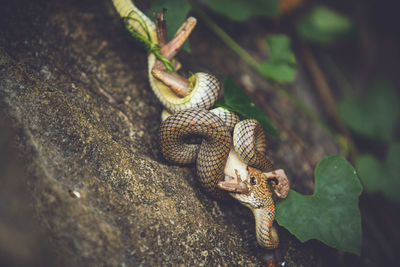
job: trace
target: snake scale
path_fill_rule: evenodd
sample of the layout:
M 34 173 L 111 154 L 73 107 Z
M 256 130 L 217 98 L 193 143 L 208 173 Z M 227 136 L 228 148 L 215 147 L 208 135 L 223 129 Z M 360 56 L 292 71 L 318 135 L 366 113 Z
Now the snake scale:
M 159 131 L 161 151 L 164 157 L 169 161 L 182 164 L 196 163 L 196 168 L 200 183 L 205 190 L 211 193 L 216 193 L 218 182 L 224 179 L 224 170 L 226 161 L 228 157 L 232 141 L 231 135 L 224 123 L 220 118 L 207 110 L 199 109 L 188 109 L 166 119 L 162 124 Z M 182 141 L 192 136 L 201 136 L 203 140 L 201 145 L 193 144 L 187 144 Z
M 243 204 L 251 209 L 255 217 L 256 223 L 256 235 L 258 243 L 263 247 L 276 248 L 279 243 L 277 232 L 273 224 L 275 213 L 274 199 L 286 197 L 289 189 L 289 184 L 283 170 L 272 171 L 272 165 L 266 156 L 266 141 L 261 125 L 255 120 L 246 120 L 240 121 L 237 115 L 222 108 L 208 110 L 213 107 L 220 94 L 221 88 L 217 78 L 211 74 L 201 72 L 193 75 L 188 80 L 192 83 L 188 94 L 183 97 L 177 95 L 168 82 L 155 75 L 159 58 L 153 53 L 149 53 L 148 60 L 148 69 L 150 85 L 154 93 L 164 107 L 163 118 L 159 133 L 161 151 L 165 159 L 171 162 L 181 164 L 196 163 L 196 169 L 199 182 L 203 189 L 213 196 L 220 197 L 229 194 Z M 113 0 L 114 6 L 122 18 L 129 18 L 126 22 L 140 35 L 146 37 L 152 44 L 157 45 L 161 42 L 158 37 L 156 25 L 129 0 Z M 193 136 L 202 138 L 200 143 L 192 143 L 187 141 Z M 167 75 L 174 80 L 180 75 Z M 195 18 L 188 18 L 193 22 Z

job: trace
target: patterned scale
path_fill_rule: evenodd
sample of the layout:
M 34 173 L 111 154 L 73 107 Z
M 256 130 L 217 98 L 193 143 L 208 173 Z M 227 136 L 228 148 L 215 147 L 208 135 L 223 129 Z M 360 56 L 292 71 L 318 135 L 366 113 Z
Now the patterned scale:
M 255 216 L 256 224 L 256 233 L 257 239 L 259 243 L 266 247 L 277 247 L 279 243 L 279 239 L 275 227 L 273 227 L 273 223 L 275 215 L 275 206 L 273 200 L 273 191 L 271 187 L 266 178 L 262 178 L 258 180 L 259 184 L 256 188 L 254 195 L 254 199 L 256 199 L 261 203 L 256 203 L 261 207 L 256 209 L 252 209 Z
M 181 111 L 185 109 L 193 108 L 197 108 L 210 109 L 214 104 L 218 98 L 221 90 L 220 84 L 218 80 L 214 75 L 206 73 L 200 72 L 195 74 L 196 82 L 194 88 L 188 96 L 184 98 L 170 97 L 163 91 L 158 89 L 158 87 L 152 85 L 153 90 L 165 108 L 171 113 L 175 113 Z
M 234 148 L 245 162 L 246 162 L 251 166 L 258 168 L 264 171 L 272 171 L 272 164 L 266 156 L 266 139 L 261 126 L 258 121 L 251 119 L 247 119 L 249 120 L 244 120 L 237 123 L 234 130 L 233 139 Z
M 235 126 L 239 121 L 239 116 L 236 114 L 225 109 L 226 108 L 219 107 L 211 110 L 210 111 L 215 114 L 223 120 L 226 126 L 230 132 L 232 132 Z
M 225 173 L 223 173 L 227 157 L 228 157 L 232 141 L 231 136 L 223 121 L 217 116 L 209 111 L 201 109 L 189 109 L 177 113 L 169 117 L 161 124 L 160 131 L 160 141 L 161 151 L 165 159 L 172 162 L 184 164 L 193 162 L 196 158 L 197 153 L 196 168 L 199 181 L 204 189 L 215 196 L 219 196 L 220 190 L 216 188 L 217 183 L 223 179 Z M 189 136 L 202 136 L 203 139 L 199 148 L 195 145 L 187 144 L 184 142 Z
M 268 183 L 268 180 L 260 170 L 249 167 L 249 176 L 256 178 L 256 185 L 252 186 L 249 194 L 233 194 L 233 196 L 243 204 L 251 209 L 255 217 L 256 223 L 256 233 L 257 239 L 260 244 L 265 247 L 274 248 L 278 246 L 279 240 L 276 229 L 273 225 L 275 214 L 275 206 L 273 200 L 273 190 L 270 183 Z
M 269 207 L 265 207 L 257 209 L 253 209 L 254 216 L 256 221 L 256 235 L 258 243 L 265 247 L 270 248 L 274 248 L 278 247 L 279 243 L 279 239 L 276 227 L 272 224 L 275 216 L 275 208 L 273 204 Z

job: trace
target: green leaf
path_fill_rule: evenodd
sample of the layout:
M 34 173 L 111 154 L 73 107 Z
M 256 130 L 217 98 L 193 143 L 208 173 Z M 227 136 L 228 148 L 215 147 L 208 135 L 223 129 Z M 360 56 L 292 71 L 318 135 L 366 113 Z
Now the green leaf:
M 339 114 L 346 125 L 348 125 L 351 130 L 358 134 L 374 139 L 378 139 L 382 141 L 391 141 L 393 138 L 398 121 L 400 112 L 400 107 L 398 103 L 399 96 L 395 89 L 394 85 L 389 81 L 385 80 L 379 80 L 372 85 L 369 91 L 369 96 L 364 99 L 360 99 L 348 96 L 339 103 Z
M 270 35 L 266 37 L 266 41 L 269 49 L 269 60 L 264 62 L 260 64 L 259 71 L 264 77 L 272 79 L 281 82 L 293 82 L 296 76 L 297 69 L 295 57 L 293 52 L 291 49 L 291 42 L 290 38 L 286 35 L 280 34 L 275 35 Z
M 297 69 L 295 66 L 280 62 L 271 62 L 267 61 L 260 64 L 259 70 L 264 77 L 267 78 L 275 80 L 281 82 L 293 82 L 295 79 L 297 71 Z
M 317 239 L 332 247 L 345 251 L 360 255 L 361 243 L 361 221 L 360 212 L 358 206 L 358 199 L 362 191 L 362 187 L 357 176 L 356 172 L 349 162 L 341 156 L 329 156 L 320 161 L 315 170 L 315 191 L 313 195 L 309 196 L 305 196 L 291 190 L 287 198 L 282 200 L 277 203 L 277 210 L 276 219 L 278 223 L 286 228 L 302 242 L 312 239 Z
M 333 10 L 323 6 L 317 6 L 312 9 L 310 13 L 303 17 L 298 24 L 298 30 L 300 35 L 305 39 L 312 42 L 323 44 L 329 44 L 345 36 L 351 32 L 354 28 L 352 23 L 349 18 Z
M 359 156 L 356 162 L 356 167 L 359 173 L 362 182 L 366 191 L 373 192 L 379 192 L 383 193 L 386 197 L 400 204 L 400 196 L 399 192 L 400 184 L 400 143 L 392 143 L 389 148 L 389 150 L 385 162 L 381 162 L 377 160 L 374 156 L 370 155 L 365 155 Z
M 279 0 L 254 0 L 250 1 L 244 0 L 237 0 L 233 1 L 229 0 L 206 0 L 206 1 L 211 9 L 227 17 L 232 20 L 237 21 L 243 21 L 251 17 L 259 16 L 263 16 L 267 17 L 276 16 L 279 14 Z
M 218 103 L 217 105 L 225 108 L 231 111 L 238 113 L 244 117 L 251 119 L 255 119 L 260 122 L 265 132 L 270 135 L 275 137 L 280 138 L 278 132 L 269 119 L 260 108 L 257 107 L 254 103 L 234 81 L 229 75 L 224 82 L 224 103 Z
M 268 45 L 269 53 L 269 60 L 274 61 L 283 61 L 289 63 L 295 64 L 296 62 L 294 54 L 291 48 L 291 40 L 289 36 L 282 34 L 269 34 L 265 39 Z
M 150 18 L 153 18 L 152 12 L 154 11 L 161 12 L 165 7 L 167 10 L 166 15 L 165 20 L 166 18 L 167 30 L 167 40 L 170 40 L 174 36 L 176 32 L 180 27 L 185 22 L 187 15 L 191 8 L 191 6 L 188 0 L 151 0 L 152 5 L 148 13 L 151 12 L 151 14 L 148 14 Z M 190 53 L 190 48 L 187 40 L 182 48 L 184 50 Z

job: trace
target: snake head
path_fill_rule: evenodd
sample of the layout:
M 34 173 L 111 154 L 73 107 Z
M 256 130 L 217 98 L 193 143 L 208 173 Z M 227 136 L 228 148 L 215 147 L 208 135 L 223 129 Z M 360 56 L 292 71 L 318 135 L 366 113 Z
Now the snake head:
M 265 173 L 257 169 L 250 166 L 246 166 L 246 171 L 235 169 L 235 175 L 226 175 L 226 179 L 218 184 L 219 188 L 228 191 L 230 195 L 249 208 L 253 213 L 255 217 L 256 227 L 256 232 L 257 240 L 260 245 L 271 249 L 278 247 L 279 241 L 277 230 L 273 223 L 275 215 L 275 211 L 274 198 L 285 198 L 289 191 L 289 182 L 283 170 L 278 170 L 271 172 Z

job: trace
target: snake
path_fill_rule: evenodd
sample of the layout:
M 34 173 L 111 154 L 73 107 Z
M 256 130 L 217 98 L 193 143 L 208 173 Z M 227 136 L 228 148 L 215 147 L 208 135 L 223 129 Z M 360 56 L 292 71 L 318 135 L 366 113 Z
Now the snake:
M 156 62 L 156 57 L 152 52 L 148 56 L 148 76 L 151 87 L 154 93 L 165 109 L 172 114 L 190 108 L 196 108 L 210 109 L 219 97 L 220 96 L 221 88 L 220 84 L 217 78 L 212 74 L 201 72 L 195 73 L 192 78 L 194 82 L 193 88 L 188 96 L 183 98 L 179 97 L 167 86 L 153 76 L 151 72 Z M 157 45 L 158 43 L 156 32 L 156 27 L 153 21 L 152 21 L 129 0 L 113 0 L 115 8 L 122 18 L 132 16 L 139 20 L 129 20 L 128 23 L 140 34 L 144 36 L 149 35 L 151 42 Z M 140 24 L 141 20 L 145 23 L 144 27 Z
M 193 83 L 193 87 L 188 95 L 182 98 L 177 96 L 167 85 L 156 78 L 152 73 L 157 59 L 153 52 L 148 54 L 148 73 L 150 85 L 155 95 L 164 107 L 163 118 L 159 131 L 159 137 L 161 153 L 167 161 L 177 164 L 196 164 L 196 170 L 199 183 L 207 193 L 217 198 L 224 199 L 227 193 L 253 212 L 256 223 L 256 237 L 259 244 L 267 248 L 277 248 L 279 240 L 276 228 L 274 224 L 275 210 L 274 199 L 286 197 L 289 190 L 289 182 L 282 169 L 274 171 L 271 163 L 266 156 L 266 140 L 261 126 L 258 121 L 251 119 L 239 121 L 238 115 L 222 108 L 211 109 L 221 94 L 221 87 L 217 78 L 212 74 L 201 72 L 196 73 L 190 78 Z M 140 35 L 145 36 L 157 46 L 158 42 L 155 24 L 129 0 L 113 0 L 114 6 L 122 18 L 131 17 L 135 19 L 126 20 Z M 200 138 L 200 142 L 189 142 L 192 137 Z

